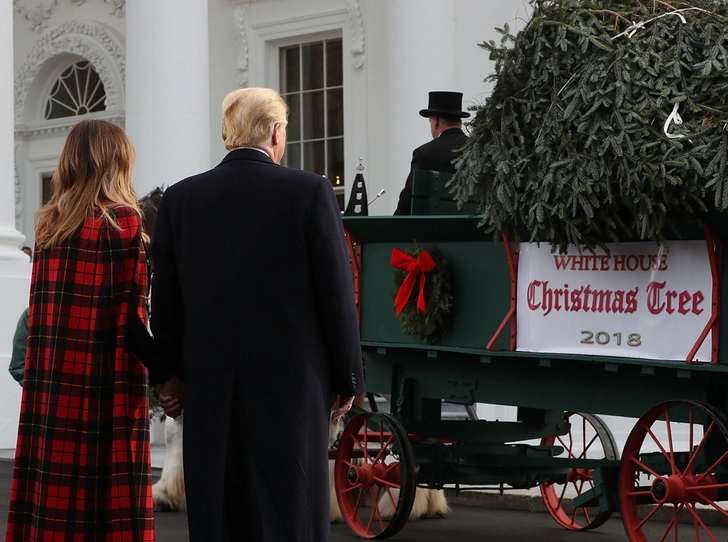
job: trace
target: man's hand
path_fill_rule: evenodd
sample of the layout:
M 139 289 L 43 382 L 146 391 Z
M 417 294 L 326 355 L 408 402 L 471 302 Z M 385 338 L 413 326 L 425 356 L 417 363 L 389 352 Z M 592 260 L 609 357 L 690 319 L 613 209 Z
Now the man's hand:
M 353 404 L 355 397 L 353 396 L 348 397 L 338 396 L 331 396 L 336 398 L 332 402 L 332 406 L 337 405 L 332 413 L 331 418 L 334 421 L 339 421 L 351 408 Z
M 181 414 L 184 407 L 184 384 L 178 377 L 173 377 L 159 387 L 159 399 L 162 407 L 166 415 L 172 418 L 176 418 Z

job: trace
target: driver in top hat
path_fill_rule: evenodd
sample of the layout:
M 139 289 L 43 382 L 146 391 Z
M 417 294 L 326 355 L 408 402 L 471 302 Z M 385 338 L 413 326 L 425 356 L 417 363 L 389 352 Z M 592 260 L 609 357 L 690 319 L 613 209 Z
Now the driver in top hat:
M 421 146 L 414 150 L 410 171 L 403 189 L 400 194 L 395 215 L 411 215 L 412 171 L 416 169 L 448 172 L 455 173 L 455 168 L 452 161 L 459 156 L 459 151 L 465 144 L 468 138 L 462 130 L 462 119 L 471 116 L 466 112 L 462 111 L 462 92 L 434 91 L 429 93 L 429 103 L 427 109 L 420 110 L 419 114 L 423 117 L 429 118 L 431 133 L 433 140 Z

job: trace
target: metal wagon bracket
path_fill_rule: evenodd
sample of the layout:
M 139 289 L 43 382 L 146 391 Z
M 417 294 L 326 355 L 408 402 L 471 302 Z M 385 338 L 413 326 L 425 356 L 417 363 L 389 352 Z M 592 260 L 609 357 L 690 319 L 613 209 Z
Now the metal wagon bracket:
M 720 239 L 715 233 L 714 229 L 709 224 L 704 224 L 703 227 L 705 234 L 712 279 L 711 317 L 704 328 L 693 347 L 690 351 L 686 359 L 687 364 L 695 364 L 700 363 L 694 359 L 698 350 L 702 345 L 707 337 L 708 333 L 712 331 L 711 336 L 711 363 L 716 365 L 719 361 L 718 357 L 719 345 L 719 324 L 720 302 L 720 284 L 722 272 L 722 244 Z
M 361 244 L 356 237 L 352 233 L 345 225 L 344 229 L 351 266 L 353 283 L 354 284 L 355 304 L 356 304 L 359 321 L 361 324 L 361 285 L 362 253 Z
M 510 351 L 516 351 L 517 328 L 516 311 L 517 289 L 518 261 L 519 255 L 517 249 L 517 243 L 513 242 L 504 232 L 502 236 L 505 248 L 511 279 L 511 306 L 508 312 L 491 339 L 487 344 L 486 349 L 490 351 L 496 351 L 498 350 L 494 345 L 506 326 L 511 323 Z

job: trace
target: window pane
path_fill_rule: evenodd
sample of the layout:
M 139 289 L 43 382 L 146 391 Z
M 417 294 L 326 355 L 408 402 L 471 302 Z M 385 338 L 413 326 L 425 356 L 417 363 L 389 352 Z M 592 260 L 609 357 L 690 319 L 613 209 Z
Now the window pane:
M 336 194 L 336 196 L 339 206 L 340 211 L 344 211 L 345 207 L 344 196 L 344 192 L 340 192 Z
M 327 90 L 327 136 L 332 137 L 343 136 L 344 130 L 343 107 L 343 89 Z
M 282 161 L 283 165 L 288 167 L 297 169 L 301 169 L 301 143 L 288 143 L 286 146 L 286 151 L 284 155 L 284 159 Z
M 92 72 L 89 77 L 89 91 L 90 97 L 85 110 L 95 112 L 105 110 L 105 90 L 96 72 Z M 83 114 L 80 111 L 79 114 Z
M 324 91 L 315 91 L 317 92 L 304 93 L 302 97 L 303 119 L 303 140 L 324 138 Z
M 42 206 L 48 203 L 52 195 L 53 191 L 51 180 L 52 178 L 52 174 L 44 174 L 42 177 Z
M 287 103 L 289 107 L 289 113 L 287 131 L 287 139 L 290 141 L 299 141 L 301 138 L 301 133 L 300 102 L 300 94 L 293 94 L 295 95 L 284 96 L 283 98 Z
M 322 175 L 326 174 L 325 167 L 325 141 L 316 141 L 314 142 L 303 142 L 303 169 Z
M 280 67 L 280 88 L 283 93 L 300 91 L 300 74 L 299 45 L 283 49 L 281 52 Z
M 44 118 L 51 119 L 74 116 L 105 110 L 106 92 L 98 74 L 87 61 L 74 64 L 64 71 L 55 82 L 47 99 Z
M 326 80 L 327 87 L 343 85 L 342 54 L 342 42 L 339 38 L 339 40 L 326 41 Z
M 328 140 L 327 170 L 328 176 L 335 188 L 339 188 L 344 186 L 344 141 L 342 137 L 334 140 Z
M 307 44 L 302 46 L 302 63 L 303 85 L 303 90 L 310 90 L 323 88 L 324 77 L 323 52 L 323 42 Z

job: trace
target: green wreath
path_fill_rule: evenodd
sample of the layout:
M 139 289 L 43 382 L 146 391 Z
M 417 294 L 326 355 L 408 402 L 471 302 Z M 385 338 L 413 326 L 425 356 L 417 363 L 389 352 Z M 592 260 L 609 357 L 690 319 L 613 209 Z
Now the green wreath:
M 434 267 L 423 274 L 418 275 L 410 293 L 398 315 L 399 324 L 403 332 L 429 344 L 433 344 L 443 338 L 449 330 L 451 322 L 452 296 L 451 283 L 451 275 L 449 265 L 442 252 L 436 247 L 421 248 L 416 242 L 408 248 L 403 253 L 418 261 L 422 252 L 426 252 L 434 263 Z M 395 301 L 410 271 L 398 268 L 394 270 L 395 283 L 397 290 L 392 297 Z M 425 283 L 422 300 L 420 300 L 420 282 L 425 277 Z M 418 303 L 424 301 L 425 311 L 418 309 Z M 393 251 L 392 265 L 395 265 L 395 255 Z

